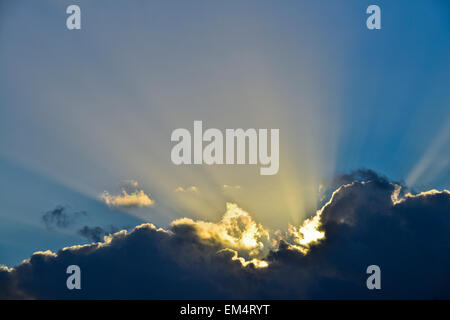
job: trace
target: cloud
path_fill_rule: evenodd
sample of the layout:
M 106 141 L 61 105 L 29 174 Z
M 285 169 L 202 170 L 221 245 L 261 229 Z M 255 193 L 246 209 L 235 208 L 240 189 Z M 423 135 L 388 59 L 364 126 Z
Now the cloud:
M 423 299 L 450 298 L 450 192 L 434 190 L 417 194 L 402 194 L 401 186 L 375 174 L 368 179 L 349 181 L 336 189 L 327 203 L 304 223 L 285 232 L 268 230 L 253 220 L 249 214 L 235 204 L 229 204 L 223 218 L 217 222 L 196 221 L 184 218 L 174 221 L 168 230 L 160 229 L 151 224 L 143 224 L 128 232 L 124 230 L 105 237 L 103 242 L 65 248 L 55 253 L 38 252 L 14 268 L 0 267 L 0 297 L 5 298 L 65 298 L 102 299 L 119 298 L 224 299 L 228 298 L 351 299 Z M 82 271 L 82 290 L 67 290 L 65 269 L 72 264 L 79 265 Z M 368 290 L 366 286 L 366 267 L 373 264 L 381 267 L 381 290 Z M 316 231 L 323 232 L 320 238 Z
M 239 185 L 230 185 L 224 184 L 223 187 L 224 190 L 241 190 L 241 186 Z
M 136 191 L 131 193 L 129 193 L 124 190 L 123 189 L 121 194 L 113 195 L 104 190 L 103 194 L 100 197 L 108 206 L 116 208 L 121 207 L 148 207 L 152 205 L 155 201 L 150 198 L 143 190 Z
M 105 191 L 100 195 L 100 199 L 105 202 L 108 206 L 112 208 L 127 207 L 148 207 L 154 204 L 154 200 L 151 199 L 143 190 L 139 190 L 138 182 L 133 180 L 129 180 L 121 184 L 121 189 L 120 193 L 115 195 L 111 194 L 107 191 Z
M 185 188 L 180 186 L 174 189 L 175 192 L 179 192 L 181 193 L 188 192 L 197 193 L 199 191 L 197 187 L 195 186 L 190 186 Z
M 307 219 L 298 227 L 289 224 L 289 226 L 286 238 L 293 242 L 292 247 L 295 248 L 304 254 L 307 254 L 311 245 L 316 244 L 325 238 L 325 232 L 319 228 L 321 228 L 321 220 L 322 210 L 318 210 L 315 216 Z
M 144 207 L 151 206 L 154 202 L 143 190 L 137 191 L 129 194 L 124 190 L 122 190 L 122 193 L 117 195 L 111 195 L 106 191 L 101 195 L 101 199 L 110 207 Z
M 76 212 L 68 212 L 66 207 L 60 205 L 56 207 L 52 210 L 45 212 L 43 216 L 42 215 L 42 220 L 48 228 L 58 227 L 59 228 L 66 228 L 75 223 L 78 218 L 82 216 L 86 216 L 88 214 L 84 211 Z
M 246 257 L 261 257 L 264 251 L 270 250 L 270 237 L 269 230 L 265 229 L 261 224 L 255 222 L 252 218 L 249 213 L 240 208 L 235 204 L 231 203 L 227 203 L 225 213 L 221 220 L 217 223 L 201 221 L 197 221 L 187 218 L 178 219 L 173 221 L 171 225 L 172 229 L 183 228 L 189 226 L 200 241 L 211 246 L 218 246 L 235 250 Z
M 112 225 L 108 227 L 104 227 L 96 226 L 92 227 L 85 225 L 85 226 L 78 230 L 77 233 L 82 236 L 94 242 L 99 242 L 103 240 L 105 236 L 107 236 L 111 234 L 119 231 L 120 229 Z
M 46 212 L 42 217 L 42 221 L 44 222 L 48 229 L 61 228 L 65 229 L 70 227 L 73 228 L 79 222 L 79 218 L 83 216 L 87 216 L 87 213 L 85 211 L 73 212 L 68 212 L 66 207 L 62 206 L 58 206 L 54 209 Z M 112 225 L 105 227 L 96 226 L 92 227 L 87 225 L 85 225 L 77 231 L 77 234 L 82 236 L 92 241 L 97 242 L 101 241 L 104 237 L 120 230 L 120 229 Z M 130 229 L 127 227 L 123 227 L 122 229 Z

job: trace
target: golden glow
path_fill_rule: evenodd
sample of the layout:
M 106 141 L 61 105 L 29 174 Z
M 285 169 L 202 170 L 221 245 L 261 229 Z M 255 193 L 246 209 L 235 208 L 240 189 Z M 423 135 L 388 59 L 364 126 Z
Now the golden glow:
M 232 260 L 235 261 L 239 261 L 243 267 L 246 267 L 251 264 L 256 268 L 265 268 L 269 266 L 268 262 L 264 260 L 256 259 L 258 258 L 253 258 L 250 260 L 246 260 L 242 257 L 239 257 L 237 252 L 235 250 L 229 249 L 223 249 L 218 252 L 218 253 L 223 252 L 232 252 L 233 255 Z
M 208 244 L 217 245 L 223 248 L 218 252 L 228 251 L 233 252 L 233 260 L 240 261 L 244 267 L 251 263 L 258 268 L 263 268 L 268 266 L 268 262 L 261 259 L 266 256 L 269 251 L 276 249 L 279 240 L 284 239 L 290 244 L 292 248 L 301 252 L 307 254 L 311 245 L 316 243 L 325 238 L 325 232 L 320 230 L 321 224 L 321 215 L 324 208 L 329 202 L 322 209 L 316 211 L 316 215 L 306 220 L 299 226 L 289 225 L 288 232 L 284 233 L 279 230 L 272 231 L 255 222 L 249 214 L 234 203 L 226 203 L 226 211 L 221 220 L 217 223 L 202 221 L 197 221 L 187 218 L 178 219 L 172 222 L 172 226 L 183 225 L 189 225 L 193 227 L 197 236 Z
M 125 190 L 122 190 L 122 193 L 118 195 L 112 195 L 105 191 L 100 197 L 108 206 L 113 207 L 145 207 L 150 206 L 155 202 L 146 194 L 145 194 L 143 190 L 137 191 L 128 194 Z
M 185 188 L 184 188 L 180 186 L 174 189 L 175 192 L 197 192 L 199 191 L 197 187 L 196 186 L 192 186 Z
M 401 191 L 401 186 L 396 184 L 395 183 L 395 187 L 393 193 L 391 195 L 391 200 L 394 205 L 400 202 L 399 196 Z
M 318 231 L 318 227 L 320 226 L 320 213 L 318 214 L 312 218 L 307 219 L 300 228 L 299 231 L 300 233 L 303 237 L 299 241 L 300 244 L 305 245 L 312 243 L 324 238 L 325 234 L 321 231 Z
M 399 185 L 395 185 L 395 188 L 391 196 L 392 203 L 395 205 L 399 204 L 405 201 L 406 199 L 411 198 L 419 197 L 423 196 L 432 195 L 443 193 L 450 194 L 450 191 L 445 189 L 441 191 L 434 189 L 429 190 L 424 192 L 416 193 L 418 194 L 413 194 L 409 192 L 403 195 L 405 196 L 401 198 L 399 197 L 401 190 L 401 186 Z
M 322 209 L 317 211 L 315 216 L 305 220 L 298 228 L 290 224 L 287 233 L 277 230 L 272 231 L 263 227 L 262 225 L 254 221 L 250 214 L 234 203 L 226 203 L 226 211 L 220 221 L 216 223 L 198 220 L 198 222 L 188 218 L 177 219 L 171 223 L 172 227 L 190 225 L 194 230 L 196 236 L 206 244 L 218 248 L 217 253 L 231 253 L 231 260 L 239 262 L 243 267 L 266 268 L 269 266 L 269 262 L 264 259 L 271 250 L 276 250 L 280 240 L 284 240 L 288 242 L 291 250 L 297 250 L 306 255 L 311 245 L 325 238 L 325 233 L 320 231 L 321 223 L 321 216 L 323 209 L 332 201 L 330 200 Z M 96 247 L 98 248 L 109 245 L 113 239 L 120 237 L 125 237 L 128 233 L 125 229 L 112 234 L 104 236 L 103 242 L 98 242 L 89 244 L 72 246 L 63 248 L 61 251 L 74 250 L 86 247 Z M 173 234 L 174 230 L 167 230 L 157 227 L 150 223 L 145 223 L 135 227 L 135 230 L 147 228 L 160 232 L 164 232 L 169 234 Z M 48 250 L 35 252 L 34 255 L 57 256 L 57 254 Z M 29 259 L 23 261 L 28 263 Z
M 217 244 L 223 247 L 236 250 L 240 253 L 250 257 L 259 255 L 267 248 L 267 244 L 270 243 L 270 238 L 269 231 L 260 224 L 256 223 L 248 213 L 233 203 L 226 203 L 226 211 L 221 220 L 217 223 L 202 221 L 194 221 L 188 218 L 184 218 L 178 219 L 172 222 L 174 226 L 182 224 L 187 224 L 193 226 L 199 238 L 210 243 Z
M 262 225 L 255 222 L 252 218 L 249 213 L 240 208 L 234 203 L 226 203 L 226 211 L 221 220 L 217 223 L 202 221 L 194 221 L 188 218 L 184 218 L 173 221 L 171 226 L 184 225 L 191 225 L 195 230 L 197 235 L 200 239 L 213 245 L 217 245 L 223 248 L 217 252 L 231 252 L 233 255 L 232 260 L 239 261 L 242 266 L 246 267 L 251 264 L 256 268 L 264 268 L 269 265 L 267 261 L 258 258 L 266 255 L 275 243 L 271 242 L 269 230 L 265 229 Z
M 288 230 L 288 235 L 292 238 L 294 242 L 293 246 L 304 254 L 306 254 L 309 250 L 309 246 L 314 243 L 316 243 L 320 240 L 325 238 L 325 233 L 319 230 L 321 223 L 321 216 L 322 210 L 317 210 L 316 215 L 310 218 L 306 219 L 300 227 L 296 227 L 290 224 Z

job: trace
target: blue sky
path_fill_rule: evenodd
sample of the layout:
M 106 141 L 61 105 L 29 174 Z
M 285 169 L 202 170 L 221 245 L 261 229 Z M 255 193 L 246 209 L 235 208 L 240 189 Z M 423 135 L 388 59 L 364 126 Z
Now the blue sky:
M 448 1 L 414 1 L 271 1 L 76 1 L 82 12 L 82 30 L 69 32 L 65 26 L 65 8 L 74 1 L 6 1 L 0 7 L 0 220 L 0 264 L 17 264 L 36 250 L 55 249 L 88 241 L 71 230 L 47 230 L 41 215 L 61 204 L 70 212 L 87 211 L 88 217 L 79 224 L 131 226 L 147 221 L 164 226 L 183 216 L 215 220 L 223 214 L 226 200 L 237 202 L 266 224 L 282 227 L 289 222 L 298 222 L 310 214 L 318 199 L 317 188 L 336 174 L 369 167 L 418 191 L 449 188 L 450 100 L 450 25 Z M 176 128 L 191 128 L 194 120 L 204 120 L 210 128 L 280 128 L 280 173 L 274 177 L 259 177 L 255 168 L 177 167 L 170 162 L 170 133 Z M 156 203 L 150 208 L 119 210 L 108 207 L 99 196 L 105 191 L 113 192 L 125 180 L 135 180 Z M 382 9 L 382 30 L 367 30 L 365 7 L 377 3 Z M 176 194 L 172 190 L 181 187 L 197 186 L 198 195 Z M 223 184 L 243 186 L 240 192 L 224 192 Z

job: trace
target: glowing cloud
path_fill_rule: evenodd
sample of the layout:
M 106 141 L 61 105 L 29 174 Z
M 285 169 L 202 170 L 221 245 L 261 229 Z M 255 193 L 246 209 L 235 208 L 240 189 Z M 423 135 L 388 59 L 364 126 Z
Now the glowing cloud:
M 190 192 L 197 193 L 199 191 L 197 187 L 196 186 L 192 186 L 185 188 L 184 188 L 180 186 L 178 187 L 173 191 L 178 192 Z
M 229 252 L 232 254 L 231 260 L 235 261 L 239 261 L 243 267 L 246 267 L 252 264 L 255 268 L 267 268 L 269 265 L 267 261 L 255 258 L 253 258 L 250 260 L 246 260 L 242 257 L 239 257 L 237 251 L 230 249 L 226 248 L 226 249 L 219 250 L 218 253 Z
M 188 218 L 182 218 L 172 222 L 172 226 L 183 225 L 189 225 L 194 228 L 197 236 L 204 241 L 211 244 L 218 245 L 221 247 L 235 250 L 241 255 L 248 257 L 254 257 L 263 255 L 269 251 L 271 247 L 269 230 L 265 229 L 261 224 L 256 223 L 248 213 L 233 203 L 226 203 L 226 211 L 221 221 L 217 223 L 202 221 L 194 221 Z
M 400 204 L 404 202 L 408 199 L 424 197 L 433 195 L 444 194 L 450 195 L 450 191 L 445 189 L 441 191 L 439 190 L 433 189 L 415 194 L 409 193 L 411 192 L 405 193 L 403 197 L 400 197 L 400 193 L 402 188 L 400 185 L 395 185 L 395 187 L 394 191 L 391 196 L 392 203 L 395 205 Z
M 305 220 L 300 227 L 296 227 L 290 224 L 288 230 L 288 234 L 294 241 L 294 247 L 304 254 L 307 254 L 309 250 L 309 246 L 314 243 L 316 243 L 320 240 L 325 238 L 325 233 L 319 230 L 321 223 L 321 209 L 316 214 L 316 215 L 310 218 Z M 300 246 L 296 245 L 299 244 Z
M 240 190 L 241 188 L 241 186 L 239 185 L 228 185 L 227 184 L 223 185 L 223 188 L 226 189 L 231 189 Z
M 121 194 L 116 195 L 112 195 L 106 191 L 99 197 L 110 207 L 146 207 L 150 206 L 155 202 L 142 190 L 136 191 L 129 193 L 125 190 L 122 189 Z
M 392 284 L 383 295 L 390 299 L 409 298 L 447 298 L 450 292 L 441 282 L 447 277 L 450 263 L 447 252 L 449 248 L 450 191 L 431 190 L 417 194 L 402 193 L 401 186 L 376 176 L 372 181 L 363 182 L 357 181 L 339 187 L 332 195 L 330 200 L 314 215 L 296 227 L 290 225 L 289 232 L 275 231 L 271 233 L 253 220 L 248 213 L 233 203 L 228 203 L 223 218 L 217 222 L 195 221 L 185 218 L 174 221 L 169 229 L 165 230 L 148 223 L 141 224 L 129 232 L 125 230 L 105 236 L 103 242 L 66 247 L 54 253 L 50 251 L 38 251 L 19 265 L 11 268 L 0 265 L 0 299 L 74 298 L 73 293 L 60 286 L 66 279 L 60 267 L 72 264 L 82 264 L 96 275 L 98 283 L 109 285 L 99 286 L 100 290 L 87 290 L 75 298 L 104 299 L 118 297 L 110 291 L 111 285 L 121 287 L 121 298 L 190 298 L 194 297 L 207 298 L 313 298 L 336 299 L 374 298 L 367 290 L 361 290 L 361 282 L 355 280 L 374 255 L 380 264 L 399 271 L 386 273 L 387 281 Z M 411 272 L 404 273 L 404 261 L 414 261 L 410 264 Z M 392 259 L 393 256 L 406 256 L 407 259 Z M 411 274 L 417 275 L 416 281 L 411 281 Z M 116 262 L 112 267 L 107 267 L 110 261 Z M 117 269 L 125 271 L 117 277 Z M 332 241 L 322 241 L 326 235 Z M 431 240 L 424 244 L 424 238 Z
M 285 238 L 295 243 L 291 244 L 291 246 L 293 249 L 297 250 L 306 255 L 309 251 L 311 245 L 319 243 L 319 241 L 325 239 L 325 232 L 321 230 L 322 224 L 321 220 L 323 211 L 333 202 L 336 195 L 344 188 L 351 186 L 353 184 L 346 184 L 348 185 L 343 185 L 333 192 L 330 199 L 321 209 L 316 211 L 316 215 L 305 220 L 303 222 L 299 227 L 294 226 L 290 224 Z

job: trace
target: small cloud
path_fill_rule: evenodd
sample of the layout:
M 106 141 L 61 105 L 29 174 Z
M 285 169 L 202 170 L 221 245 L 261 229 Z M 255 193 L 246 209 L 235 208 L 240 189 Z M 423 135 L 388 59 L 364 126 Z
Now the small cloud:
M 151 206 L 154 202 L 143 190 L 132 192 L 134 193 L 129 193 L 124 190 L 122 190 L 121 194 L 113 195 L 106 191 L 99 197 L 110 207 L 146 207 Z
M 66 207 L 60 205 L 52 210 L 46 212 L 42 217 L 42 219 L 46 226 L 50 229 L 54 227 L 61 228 L 66 228 L 73 224 L 80 216 L 85 216 L 88 214 L 84 211 L 76 212 L 68 212 Z
M 147 207 L 153 205 L 154 200 L 149 197 L 143 190 L 139 190 L 139 185 L 137 181 L 132 180 L 128 180 L 121 184 L 121 190 L 119 194 L 112 194 L 107 191 L 105 191 L 100 195 L 100 199 L 104 201 L 109 207 Z
M 241 188 L 241 186 L 239 185 L 230 185 L 224 184 L 223 187 L 224 190 L 240 190 Z
M 199 191 L 197 187 L 195 186 L 190 186 L 186 188 L 184 188 L 180 186 L 178 187 L 173 191 L 178 192 L 188 192 L 197 193 Z
M 119 231 L 119 229 L 111 224 L 109 227 L 102 227 L 98 226 L 92 227 L 85 225 L 84 227 L 78 230 L 78 234 L 94 242 L 99 242 L 103 240 L 105 236 L 106 236 L 110 235 Z M 130 229 L 125 227 L 124 227 L 121 229 Z

